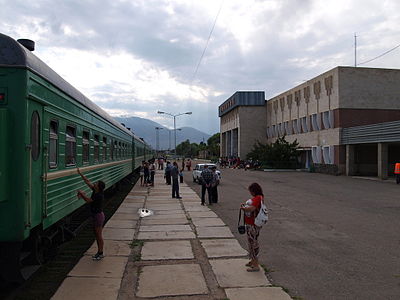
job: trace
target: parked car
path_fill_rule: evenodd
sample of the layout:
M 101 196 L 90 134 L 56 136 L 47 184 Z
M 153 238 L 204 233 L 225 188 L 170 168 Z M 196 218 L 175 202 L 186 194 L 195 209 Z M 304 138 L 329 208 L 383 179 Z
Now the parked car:
M 197 183 L 201 184 L 201 173 L 204 169 L 204 166 L 207 165 L 209 169 L 210 169 L 215 166 L 216 168 L 216 164 L 210 163 L 203 163 L 199 164 L 196 164 L 196 165 L 192 172 L 193 182 L 199 182 Z M 221 173 L 217 168 L 216 172 L 219 178 L 220 181 L 221 179 Z

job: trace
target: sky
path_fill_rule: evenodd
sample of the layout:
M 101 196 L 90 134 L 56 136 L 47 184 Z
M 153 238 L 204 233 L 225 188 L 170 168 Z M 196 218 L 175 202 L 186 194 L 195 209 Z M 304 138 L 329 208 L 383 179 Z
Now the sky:
M 366 64 L 362 63 L 400 45 L 400 0 L 338 0 L 334 1 L 316 0 L 146 0 L 34 0 L 0 0 L 0 32 L 15 39 L 26 38 L 36 41 L 35 54 L 75 87 L 112 116 L 136 116 L 150 119 L 170 128 L 173 128 L 173 117 L 157 114 L 157 110 L 175 114 L 194 112 L 176 117 L 177 127 L 190 126 L 210 134 L 219 132 L 218 106 L 238 90 L 263 90 L 268 99 L 337 66 L 354 66 L 354 35 L 357 34 L 357 60 L 359 67 L 400 68 L 400 47 L 380 58 Z

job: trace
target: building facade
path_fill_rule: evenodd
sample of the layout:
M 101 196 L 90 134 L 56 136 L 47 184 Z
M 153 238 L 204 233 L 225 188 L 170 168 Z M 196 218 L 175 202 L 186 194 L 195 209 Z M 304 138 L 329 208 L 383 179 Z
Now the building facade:
M 284 136 L 289 143 L 298 140 L 300 148 L 300 160 L 305 168 L 314 168 L 320 172 L 336 174 L 358 175 L 376 175 L 384 179 L 389 174 L 395 162 L 400 159 L 400 131 L 396 131 L 400 123 L 400 70 L 346 67 L 337 67 L 266 101 L 264 107 L 258 106 L 259 114 L 263 111 L 266 115 L 265 119 L 266 127 L 263 138 L 269 143 L 273 142 L 279 137 Z M 239 125 L 243 124 L 246 117 L 242 120 L 236 120 Z M 265 128 L 261 124 L 253 128 Z M 221 133 L 224 131 L 221 125 Z

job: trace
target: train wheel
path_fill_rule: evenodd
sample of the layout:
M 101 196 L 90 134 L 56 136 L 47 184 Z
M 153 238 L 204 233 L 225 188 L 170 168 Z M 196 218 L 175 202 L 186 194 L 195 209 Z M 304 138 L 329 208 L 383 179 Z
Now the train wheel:
M 48 242 L 47 244 L 46 240 L 42 234 L 38 231 L 34 231 L 29 239 L 28 245 L 28 249 L 30 252 L 29 256 L 25 259 L 24 259 L 23 263 L 29 265 L 40 265 L 44 263 L 46 255 L 45 254 L 48 247 Z

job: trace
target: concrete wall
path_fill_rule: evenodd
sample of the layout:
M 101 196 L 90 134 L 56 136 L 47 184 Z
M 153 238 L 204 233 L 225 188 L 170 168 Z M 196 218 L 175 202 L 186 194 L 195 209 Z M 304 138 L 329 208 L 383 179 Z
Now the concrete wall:
M 252 149 L 254 144 L 258 141 L 262 143 L 267 143 L 266 132 L 266 117 L 265 106 L 241 106 L 239 109 L 239 120 L 240 124 L 239 129 L 239 152 L 238 154 L 241 159 L 245 159 L 248 152 Z
M 377 109 L 400 109 L 400 92 L 399 88 L 400 78 L 400 70 L 388 69 L 361 68 L 343 67 L 339 67 L 339 78 L 340 90 L 339 94 L 340 100 L 339 104 L 341 108 Z

